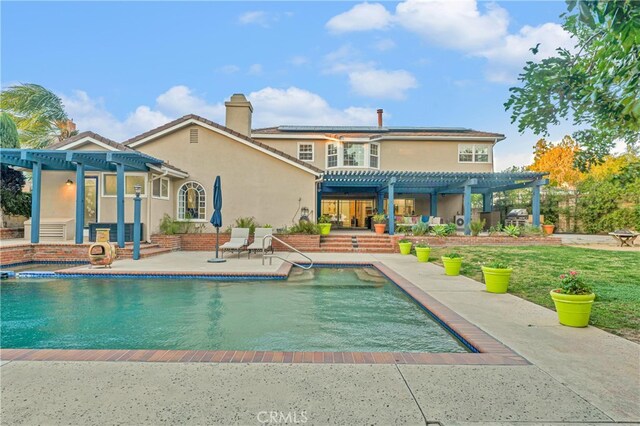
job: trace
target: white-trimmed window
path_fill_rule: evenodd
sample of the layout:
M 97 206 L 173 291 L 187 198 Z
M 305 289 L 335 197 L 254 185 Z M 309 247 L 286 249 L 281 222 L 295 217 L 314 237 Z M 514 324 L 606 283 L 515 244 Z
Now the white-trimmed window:
M 177 197 L 178 199 L 178 212 L 177 216 L 178 220 L 187 220 L 206 221 L 206 193 L 204 187 L 196 182 L 192 181 L 184 184 L 179 188 Z
M 327 145 L 327 168 L 338 167 L 338 149 L 337 144 L 333 143 L 331 143 Z
M 343 167 L 366 167 L 365 162 L 366 145 L 361 143 L 357 143 L 345 142 L 343 145 Z
M 146 196 L 147 179 L 147 175 L 138 173 L 136 174 L 125 173 L 125 197 L 135 197 L 135 185 L 141 185 L 141 195 L 142 197 Z M 117 175 L 114 173 L 102 173 L 102 197 L 117 197 Z
M 314 143 L 298 142 L 298 151 L 297 155 L 299 160 L 306 161 L 314 161 Z
M 369 167 L 372 168 L 379 168 L 379 144 L 377 143 L 371 143 L 369 146 Z
M 152 197 L 154 198 L 168 200 L 170 191 L 170 181 L 167 177 L 162 177 L 154 176 L 154 180 L 152 180 Z
M 458 144 L 458 150 L 459 162 L 464 163 L 491 163 L 491 145 L 485 144 Z

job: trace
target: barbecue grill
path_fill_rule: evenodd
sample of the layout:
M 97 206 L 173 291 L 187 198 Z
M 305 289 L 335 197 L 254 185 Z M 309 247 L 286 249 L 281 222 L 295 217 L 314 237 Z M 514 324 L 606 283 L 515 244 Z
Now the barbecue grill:
M 505 226 L 511 225 L 524 226 L 528 221 L 529 216 L 527 209 L 513 209 L 507 214 L 505 222 Z

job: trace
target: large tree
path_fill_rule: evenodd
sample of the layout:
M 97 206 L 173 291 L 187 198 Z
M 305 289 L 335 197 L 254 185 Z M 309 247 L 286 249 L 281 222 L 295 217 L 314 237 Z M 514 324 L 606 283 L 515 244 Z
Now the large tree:
M 61 99 L 51 91 L 37 84 L 20 84 L 8 88 L 0 93 L 0 110 L 10 116 L 16 124 L 20 135 L 20 141 L 22 145 L 34 148 L 42 148 L 73 135 L 75 130 L 66 113 Z
M 0 206 L 3 213 L 14 215 L 20 215 L 29 216 L 30 212 L 30 204 L 31 196 L 22 192 L 22 188 L 25 183 L 25 178 L 23 173 L 19 171 L 2 164 L 0 167 Z M 0 148 L 20 148 L 18 130 L 15 123 L 9 115 L 5 113 L 0 113 Z
M 549 136 L 549 127 L 568 120 L 581 129 L 572 135 L 582 148 L 576 155 L 576 165 L 583 170 L 603 159 L 617 141 L 623 141 L 632 147 L 639 144 L 640 134 L 640 2 L 631 0 L 567 0 L 568 12 L 562 15 L 564 29 L 571 34 L 576 44 L 574 49 L 557 49 L 557 55 L 537 62 L 528 62 L 519 77 L 522 85 L 510 89 L 511 95 L 504 107 L 512 112 L 511 118 L 518 126 L 520 133 L 528 129 L 541 136 Z M 532 48 L 533 53 L 537 53 L 537 48 Z

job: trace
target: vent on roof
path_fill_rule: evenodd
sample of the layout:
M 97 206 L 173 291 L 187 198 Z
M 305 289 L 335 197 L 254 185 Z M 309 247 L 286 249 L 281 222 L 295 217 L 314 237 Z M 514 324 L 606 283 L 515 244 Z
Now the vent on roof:
M 198 130 L 197 128 L 194 128 L 190 129 L 190 143 L 198 143 Z

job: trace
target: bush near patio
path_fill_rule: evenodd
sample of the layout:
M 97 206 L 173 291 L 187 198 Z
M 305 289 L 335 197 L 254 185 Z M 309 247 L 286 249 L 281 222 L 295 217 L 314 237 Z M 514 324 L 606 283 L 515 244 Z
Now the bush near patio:
M 482 281 L 481 265 L 488 262 L 498 260 L 508 263 L 513 269 L 508 292 L 515 295 L 550 309 L 554 308 L 553 302 L 549 296 L 549 291 L 558 287 L 558 271 L 563 271 L 569 268 L 579 271 L 597 295 L 592 311 L 590 324 L 633 341 L 640 343 L 640 255 L 636 252 L 608 251 L 587 249 L 574 247 L 525 247 L 521 246 L 499 247 L 474 247 L 456 247 L 456 251 L 465 257 L 460 274 Z M 432 248 L 430 260 L 441 265 L 440 257 L 451 249 Z

